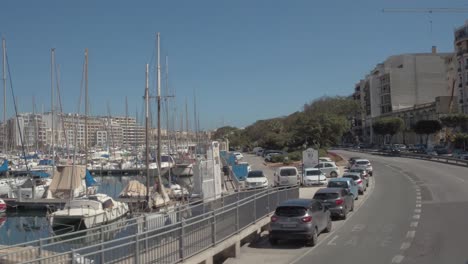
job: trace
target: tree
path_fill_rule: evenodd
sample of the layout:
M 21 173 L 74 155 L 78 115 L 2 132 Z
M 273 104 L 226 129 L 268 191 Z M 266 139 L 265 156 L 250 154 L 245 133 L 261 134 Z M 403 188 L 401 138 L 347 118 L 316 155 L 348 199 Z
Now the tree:
M 383 135 L 390 135 L 390 143 L 392 140 L 394 135 L 403 130 L 404 126 L 404 122 L 401 118 L 395 117 L 387 117 L 383 118 L 380 118 L 376 120 L 373 124 L 373 129 L 376 134 Z
M 425 134 L 426 136 L 426 145 L 427 147 L 429 136 L 430 134 L 434 134 L 442 129 L 442 125 L 440 121 L 436 120 L 419 120 L 415 125 L 413 129 L 415 133 L 420 135 Z

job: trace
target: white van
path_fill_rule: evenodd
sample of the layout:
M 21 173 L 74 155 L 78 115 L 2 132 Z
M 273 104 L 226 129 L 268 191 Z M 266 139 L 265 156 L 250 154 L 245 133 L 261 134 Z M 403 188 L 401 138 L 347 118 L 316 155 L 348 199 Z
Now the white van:
M 286 166 L 282 167 L 279 167 L 274 174 L 274 185 L 277 186 L 292 186 L 299 185 L 300 183 L 300 176 L 298 171 L 296 167 L 290 166 Z

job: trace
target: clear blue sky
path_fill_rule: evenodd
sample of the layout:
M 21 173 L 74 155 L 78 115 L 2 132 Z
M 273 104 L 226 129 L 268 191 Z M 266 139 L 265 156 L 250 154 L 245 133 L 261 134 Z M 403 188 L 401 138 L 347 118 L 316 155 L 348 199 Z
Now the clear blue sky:
M 152 64 L 151 88 L 154 95 L 155 33 L 159 31 L 162 37 L 162 56 L 169 55 L 169 87 L 176 90 L 176 100 L 179 111 L 187 98 L 191 111 L 195 90 L 202 128 L 216 128 L 224 124 L 242 127 L 261 119 L 287 115 L 302 108 L 305 103 L 324 95 L 350 95 L 355 83 L 377 64 L 391 55 L 403 53 L 428 52 L 433 44 L 442 52 L 453 51 L 453 29 L 468 20 L 468 14 L 446 13 L 425 14 L 421 13 L 381 13 L 382 8 L 468 7 L 467 1 L 397 0 L 339 1 L 285 0 L 246 0 L 224 1 L 216 0 L 142 1 L 94 0 L 64 1 L 34 0 L 26 1 L 14 0 L 0 2 L 0 32 L 6 39 L 14 90 L 18 99 L 20 112 L 31 112 L 33 94 L 36 102 L 36 111 L 50 111 L 50 48 L 56 48 L 56 61 L 60 65 L 63 108 L 65 112 L 76 112 L 80 90 L 81 72 L 85 48 L 89 48 L 89 82 L 91 115 L 106 115 L 108 103 L 112 115 L 125 115 L 125 96 L 128 96 L 130 116 L 142 112 L 146 62 Z M 9 116 L 13 113 L 10 91 L 8 92 Z M 433 20 L 433 33 L 429 29 L 429 20 Z

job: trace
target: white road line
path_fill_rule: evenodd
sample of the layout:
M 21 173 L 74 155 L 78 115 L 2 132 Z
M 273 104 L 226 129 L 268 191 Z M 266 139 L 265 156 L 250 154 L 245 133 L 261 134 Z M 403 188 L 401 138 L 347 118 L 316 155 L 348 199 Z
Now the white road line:
M 407 238 L 414 238 L 415 236 L 416 231 L 412 230 L 410 231 L 408 231 L 406 235 Z
M 421 200 L 422 198 L 420 195 L 418 196 L 416 196 L 416 200 Z
M 413 214 L 413 219 L 420 219 L 420 215 L 419 214 L 415 214 L 414 216 Z
M 410 227 L 417 227 L 418 225 L 418 221 L 415 221 L 410 223 Z
M 400 248 L 400 250 L 404 250 L 408 249 L 411 245 L 411 242 L 403 242 Z
M 415 208 L 414 213 L 421 213 L 422 210 L 420 209 L 416 209 Z
M 335 240 L 339 237 L 337 235 L 333 237 L 327 244 L 328 245 L 335 245 L 337 244 L 333 241 Z
M 422 204 L 420 203 L 416 203 L 416 207 L 422 207 Z
M 394 256 L 391 263 L 401 263 L 404 258 L 405 257 L 401 255 L 397 255 L 395 256 Z

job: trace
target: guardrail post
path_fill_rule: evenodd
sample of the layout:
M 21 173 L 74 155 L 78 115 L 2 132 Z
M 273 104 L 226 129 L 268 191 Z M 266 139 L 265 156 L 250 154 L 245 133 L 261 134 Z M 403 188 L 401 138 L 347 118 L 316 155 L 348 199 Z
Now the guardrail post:
M 254 213 L 254 219 L 253 223 L 256 223 L 257 217 L 257 209 L 256 211 L 257 207 L 256 205 L 257 203 L 257 193 L 255 190 L 254 194 L 254 198 L 253 202 L 254 210 L 253 209 Z
M 75 249 L 71 249 L 71 262 L 72 264 L 76 264 L 77 263 L 77 259 L 74 257 L 76 256 Z M 104 263 L 103 261 L 102 263 Z
M 135 236 L 135 264 L 139 264 L 140 249 L 139 246 L 139 236 L 138 231 Z
M 105 263 L 105 259 L 104 244 L 105 241 L 104 230 L 103 226 L 101 225 L 100 229 L 101 237 L 101 243 L 100 247 L 101 255 L 101 263 Z
M 43 246 L 43 242 L 42 238 L 37 242 L 39 242 L 38 253 L 38 258 L 41 258 L 42 256 Z M 42 261 L 38 262 L 41 263 L 42 263 Z
M 215 246 L 216 244 L 216 214 L 215 209 L 212 213 L 212 223 L 211 227 L 212 237 L 212 245 Z
M 181 261 L 184 261 L 184 251 L 185 245 L 184 241 L 185 235 L 185 220 L 183 219 L 181 219 L 181 228 L 179 242 L 179 257 Z
M 238 193 L 237 192 L 236 208 L 236 220 L 235 218 L 236 224 L 236 234 L 238 234 L 240 229 L 239 211 L 239 209 L 240 203 L 239 205 L 240 194 Z

